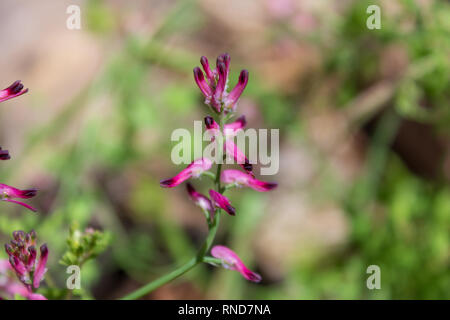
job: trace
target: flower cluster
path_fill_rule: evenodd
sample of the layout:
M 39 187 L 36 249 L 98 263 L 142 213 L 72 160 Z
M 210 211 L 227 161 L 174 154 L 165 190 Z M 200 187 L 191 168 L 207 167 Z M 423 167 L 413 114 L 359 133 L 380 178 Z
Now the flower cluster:
M 246 126 L 245 116 L 241 116 L 231 122 L 227 123 L 234 115 L 238 101 L 248 82 L 249 74 L 247 70 L 242 70 L 237 84 L 229 93 L 227 89 L 230 71 L 230 56 L 225 53 L 217 57 L 216 68 L 212 69 L 206 57 L 201 57 L 200 61 L 203 71 L 198 67 L 194 68 L 194 78 L 201 92 L 205 98 L 205 102 L 213 112 L 213 116 L 207 116 L 204 120 L 207 131 L 210 135 L 212 141 L 222 142 L 224 155 L 231 157 L 242 167 L 243 171 L 232 169 L 222 170 L 221 164 L 217 164 L 217 173 L 215 174 L 209 171 L 213 165 L 212 161 L 207 158 L 201 158 L 194 161 L 174 177 L 160 181 L 161 187 L 172 188 L 191 178 L 197 178 L 204 175 L 213 178 L 217 187 L 208 191 L 209 197 L 196 191 L 192 184 L 188 183 L 187 188 L 188 193 L 193 202 L 203 210 L 207 218 L 210 233 L 215 219 L 220 213 L 220 209 L 233 216 L 237 213 L 230 201 L 223 193 L 233 187 L 248 187 L 260 192 L 264 192 L 274 189 L 278 184 L 257 180 L 252 171 L 252 166 L 246 156 L 234 143 L 232 138 Z M 248 280 L 258 283 L 262 277 L 249 270 L 233 251 L 223 246 L 214 246 L 211 251 L 212 256 L 222 263 L 223 267 L 240 272 Z
M 30 189 L 22 190 L 0 183 L 0 200 L 15 203 L 23 206 L 33 211 L 36 211 L 36 209 L 27 204 L 20 201 L 13 200 L 17 198 L 26 199 L 36 196 L 37 190 L 35 189 Z M 16 81 L 6 89 L 0 91 L 0 102 L 2 102 L 21 95 L 29 91 L 27 89 L 23 89 L 24 87 L 20 81 Z M 0 146 L 0 160 L 8 160 L 11 158 L 8 150 L 3 150 Z
M 38 259 L 36 245 L 36 233 L 33 231 L 26 233 L 22 231 L 15 231 L 13 234 L 13 239 L 10 243 L 5 245 L 5 250 L 9 257 L 9 262 L 10 266 L 28 293 L 26 296 L 32 295 L 35 289 L 38 289 L 43 278 L 47 270 L 46 265 L 49 251 L 46 244 L 41 245 L 39 249 L 40 253 Z

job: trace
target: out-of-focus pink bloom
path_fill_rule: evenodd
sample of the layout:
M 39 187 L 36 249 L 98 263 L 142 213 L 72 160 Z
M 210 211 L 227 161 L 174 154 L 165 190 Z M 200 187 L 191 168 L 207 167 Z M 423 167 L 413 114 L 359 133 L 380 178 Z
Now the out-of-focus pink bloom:
M 214 213 L 214 209 L 212 203 L 209 198 L 208 198 L 204 195 L 196 191 L 193 186 L 189 183 L 187 183 L 187 190 L 189 194 L 189 195 L 193 202 L 204 210 L 208 212 L 209 212 L 211 218 L 212 218 Z
M 248 83 L 248 70 L 243 70 L 241 71 L 238 83 L 230 93 L 227 92 L 230 69 L 230 62 L 231 60 L 229 54 L 225 53 L 218 56 L 216 63 L 216 68 L 212 70 L 207 58 L 203 56 L 201 57 L 200 62 L 204 70 L 206 76 L 206 80 L 202 70 L 198 67 L 194 68 L 194 78 L 202 93 L 205 97 L 205 103 L 212 106 L 219 114 L 224 106 L 226 112 L 228 112 L 235 109 L 237 101 Z
M 19 198 L 26 199 L 34 197 L 37 193 L 37 189 L 28 189 L 22 190 L 3 184 L 0 183 L 0 200 L 15 203 L 23 206 L 29 209 L 29 210 L 36 211 L 36 209 L 25 203 L 15 200 L 13 199 L 15 198 Z
M 223 267 L 228 269 L 237 271 L 241 273 L 244 278 L 250 281 L 255 282 L 260 282 L 262 279 L 260 275 L 248 269 L 236 253 L 230 249 L 224 246 L 218 245 L 212 248 L 211 252 L 212 256 L 216 258 L 221 260 Z
M 28 89 L 23 90 L 23 84 L 22 84 L 20 80 L 16 81 L 7 88 L 0 91 L 0 102 L 2 102 L 21 95 L 26 93 L 27 91 L 28 93 Z
M 207 158 L 201 158 L 194 161 L 190 164 L 177 175 L 175 177 L 159 181 L 161 187 L 169 188 L 174 187 L 178 185 L 192 177 L 199 177 L 204 171 L 208 171 L 212 165 L 212 161 Z
M 9 261 L 12 268 L 21 282 L 22 282 L 30 292 L 32 287 L 37 289 L 47 270 L 46 265 L 48 258 L 48 249 L 46 244 L 41 245 L 39 259 L 37 258 L 36 241 L 36 233 L 33 231 L 26 233 L 22 231 L 15 231 L 13 234 L 13 239 L 9 244 L 5 244 L 5 250 L 9 257 Z
M 235 209 L 231 204 L 228 198 L 214 190 L 210 189 L 212 190 L 209 190 L 209 194 L 213 204 L 218 207 L 223 209 L 224 210 L 229 214 L 234 216 L 235 214 Z
M 10 159 L 10 155 L 8 150 L 3 150 L 0 146 L 0 160 L 8 160 Z
M 277 183 L 266 182 L 258 180 L 250 175 L 235 169 L 226 169 L 221 174 L 221 182 L 228 184 L 234 184 L 237 186 L 246 186 L 260 192 L 264 192 L 269 191 L 277 187 Z

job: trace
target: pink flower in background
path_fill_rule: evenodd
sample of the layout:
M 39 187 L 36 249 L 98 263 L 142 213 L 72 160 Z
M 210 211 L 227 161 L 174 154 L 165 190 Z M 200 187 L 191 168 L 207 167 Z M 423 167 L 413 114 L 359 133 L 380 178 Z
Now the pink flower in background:
M 177 175 L 175 177 L 159 181 L 161 187 L 170 188 L 174 187 L 178 185 L 192 177 L 199 177 L 204 171 L 208 171 L 212 165 L 212 161 L 207 158 L 201 158 L 194 161 L 190 164 Z
M 0 91 L 0 102 L 2 102 L 8 100 L 12 98 L 17 97 L 28 92 L 28 89 L 23 90 L 24 87 L 22 83 L 21 83 L 20 80 L 16 81 L 7 88 Z
M 223 209 L 224 210 L 229 214 L 234 216 L 235 214 L 235 209 L 231 204 L 228 198 L 214 190 L 210 189 L 212 190 L 209 190 L 209 194 L 213 204 L 218 207 Z
M 15 200 L 13 199 L 15 198 L 19 198 L 26 199 L 34 197 L 37 193 L 37 189 L 30 189 L 22 190 L 0 183 L 0 200 L 15 203 L 23 206 L 29 209 L 29 210 L 36 211 L 36 209 L 25 203 Z
M 8 160 L 10 159 L 10 155 L 8 150 L 3 150 L 0 146 L 0 160 Z
M 262 279 L 260 275 L 248 269 L 236 253 L 230 249 L 224 246 L 218 245 L 212 248 L 211 252 L 212 256 L 222 261 L 222 266 L 228 269 L 237 271 L 241 273 L 244 278 L 250 281 L 255 282 L 260 282 Z
M 214 213 L 214 209 L 212 203 L 209 198 L 208 198 L 204 195 L 196 191 L 193 186 L 189 183 L 187 183 L 187 190 L 189 194 L 189 195 L 193 202 L 204 210 L 208 212 L 209 212 L 211 218 Z
M 33 288 L 37 290 L 47 270 L 46 265 L 48 258 L 48 249 L 46 244 L 41 245 L 39 258 L 37 258 L 36 241 L 36 233 L 33 231 L 26 233 L 22 231 L 15 231 L 13 234 L 13 239 L 9 244 L 5 244 L 5 250 L 9 257 L 9 262 L 11 267 L 19 279 L 31 294 Z
M 215 69 L 211 69 L 208 59 L 202 55 L 200 61 L 204 71 L 204 72 L 198 67 L 194 67 L 194 78 L 200 90 L 205 97 L 205 103 L 213 107 L 216 112 L 220 113 L 223 106 L 225 111 L 235 110 L 236 104 L 247 84 L 249 75 L 247 70 L 242 70 L 237 84 L 229 94 L 227 90 L 230 70 L 230 58 L 229 54 L 225 53 L 218 56 Z
M 258 180 L 250 175 L 235 169 L 227 169 L 222 172 L 221 177 L 221 181 L 227 184 L 234 184 L 237 186 L 246 186 L 260 192 L 264 192 L 269 191 L 277 187 L 277 183 L 266 182 Z

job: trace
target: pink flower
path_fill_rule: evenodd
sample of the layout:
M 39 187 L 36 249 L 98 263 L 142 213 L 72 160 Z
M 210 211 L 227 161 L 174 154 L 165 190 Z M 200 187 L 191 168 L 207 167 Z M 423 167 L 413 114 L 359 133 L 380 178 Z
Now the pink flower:
M 211 252 L 212 256 L 218 259 L 222 260 L 223 267 L 228 269 L 237 271 L 241 273 L 244 278 L 250 281 L 255 282 L 260 282 L 262 279 L 260 275 L 248 269 L 236 253 L 230 249 L 224 246 L 218 245 L 212 248 Z
M 14 270 L 11 266 L 10 262 L 6 259 L 4 260 L 0 260 L 0 298 L 14 299 L 15 296 L 18 295 L 30 300 L 48 300 L 44 296 L 40 294 L 34 293 L 22 283 L 18 282 L 16 277 L 14 275 Z
M 230 109 L 234 111 L 236 108 L 237 103 L 242 93 L 246 87 L 248 82 L 249 74 L 247 70 L 242 70 L 240 74 L 238 82 L 231 92 L 229 94 L 225 100 L 224 102 L 225 106 L 226 109 L 230 110 Z
M 209 190 L 209 194 L 212 201 L 212 202 L 216 207 L 221 208 L 227 212 L 229 214 L 234 216 L 235 214 L 235 209 L 231 204 L 228 198 L 214 190 L 210 189 L 212 190 Z
M 244 127 L 246 122 L 244 115 L 243 117 L 238 118 L 236 122 L 231 123 L 224 126 L 225 136 L 224 149 L 225 153 L 234 159 L 236 163 L 240 165 L 244 170 L 251 174 L 252 174 L 252 165 L 249 161 L 245 155 L 236 145 L 231 138 L 240 130 Z M 212 141 L 218 136 L 220 131 L 220 127 L 211 116 L 208 116 L 204 119 L 207 130 L 212 136 Z
M 229 54 L 225 53 L 218 56 L 216 63 L 216 68 L 212 70 L 206 57 L 202 56 L 200 62 L 204 70 L 206 76 L 206 80 L 202 70 L 198 67 L 194 67 L 194 78 L 200 90 L 205 97 L 205 103 L 212 106 L 219 114 L 222 110 L 222 105 L 227 113 L 229 110 L 235 110 L 236 104 L 239 98 L 246 86 L 248 81 L 248 70 L 243 70 L 241 71 L 238 83 L 232 91 L 228 93 L 227 88 L 230 69 L 230 58 Z
M 246 119 L 244 115 L 242 115 L 233 122 L 228 124 L 225 124 L 224 127 L 225 135 L 228 136 L 234 136 L 241 130 L 246 126 Z
M 31 291 L 31 287 L 37 289 L 47 270 L 46 265 L 48 257 L 48 249 L 46 244 L 41 245 L 39 259 L 37 259 L 36 240 L 36 233 L 33 231 L 27 234 L 22 231 L 16 231 L 12 233 L 14 239 L 10 243 L 5 245 L 5 250 L 9 257 L 9 261 L 12 268 L 21 282 Z
M 8 160 L 10 159 L 10 155 L 8 150 L 2 150 L 1 146 L 0 148 L 0 160 Z
M 22 85 L 19 79 L 18 81 L 16 81 L 11 85 L 7 88 L 0 91 L 0 102 L 2 102 L 21 95 L 26 93 L 27 91 L 28 93 L 28 89 L 23 90 L 23 83 Z
M 36 211 L 36 209 L 27 204 L 24 203 L 13 199 L 15 198 L 19 198 L 26 199 L 34 197 L 37 193 L 37 189 L 30 189 L 22 190 L 0 183 L 0 200 L 15 203 L 23 206 L 29 209 L 29 210 Z
M 178 185 L 192 177 L 199 177 L 204 171 L 208 171 L 212 165 L 212 161 L 207 158 L 201 158 L 194 161 L 190 164 L 177 175 L 175 177 L 159 181 L 161 187 L 169 188 L 174 187 Z
M 196 191 L 193 186 L 189 183 L 187 183 L 187 190 L 189 194 L 189 195 L 193 202 L 205 211 L 209 212 L 211 218 L 214 213 L 214 209 L 212 203 L 209 198 L 208 198 L 202 194 Z
M 269 191 L 277 187 L 277 183 L 265 182 L 258 180 L 250 175 L 235 169 L 227 169 L 222 172 L 221 177 L 221 182 L 228 184 L 234 184 L 237 186 L 246 186 L 260 192 L 264 192 Z

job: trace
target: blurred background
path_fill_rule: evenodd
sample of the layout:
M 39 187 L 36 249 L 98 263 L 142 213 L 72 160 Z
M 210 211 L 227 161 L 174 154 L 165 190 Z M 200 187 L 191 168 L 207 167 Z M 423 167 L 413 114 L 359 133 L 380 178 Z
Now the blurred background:
M 223 218 L 215 243 L 227 245 L 238 253 L 250 268 L 264 276 L 261 285 L 245 281 L 238 273 L 204 265 L 148 295 L 146 299 L 450 299 L 450 79 L 450 2 L 433 0 L 378 1 L 272 0 L 125 1 L 77 0 L 1 0 L 0 5 L 1 71 L 0 88 L 20 79 L 31 92 L 0 105 L 0 145 L 11 152 L 12 160 L 0 163 L 1 182 L 21 188 L 38 187 L 39 195 L 29 202 L 40 210 L 35 214 L 8 203 L 1 203 L 0 240 L 5 244 L 14 230 L 37 230 L 39 242 L 47 242 L 50 250 L 47 285 L 65 288 L 66 267 L 58 263 L 66 249 L 70 226 L 77 222 L 81 228 L 94 227 L 108 232 L 112 238 L 107 251 L 85 265 L 82 272 L 82 298 L 118 298 L 192 258 L 208 231 L 203 215 L 187 196 L 184 186 L 167 190 L 159 187 L 159 180 L 175 175 L 181 168 L 170 161 L 172 131 L 177 128 L 193 129 L 193 120 L 201 120 L 208 112 L 191 73 L 203 54 L 213 61 L 222 51 L 231 54 L 231 84 L 235 83 L 242 67 L 250 71 L 250 80 L 237 112 L 246 115 L 249 128 L 280 128 L 280 172 L 275 176 L 259 178 L 280 183 L 276 190 L 264 194 L 245 189 L 231 190 L 228 194 L 237 210 L 237 216 Z M 381 9 L 381 30 L 369 30 L 366 25 L 368 5 L 377 4 Z M 69 30 L 66 25 L 68 5 L 81 6 L 81 30 Z M 369 290 L 366 286 L 368 265 L 381 267 L 381 290 Z M 206 192 L 205 180 L 193 181 L 200 192 Z M 58 289 L 46 294 L 58 298 Z

